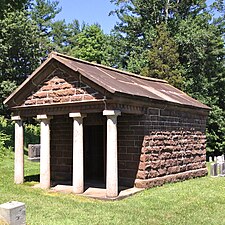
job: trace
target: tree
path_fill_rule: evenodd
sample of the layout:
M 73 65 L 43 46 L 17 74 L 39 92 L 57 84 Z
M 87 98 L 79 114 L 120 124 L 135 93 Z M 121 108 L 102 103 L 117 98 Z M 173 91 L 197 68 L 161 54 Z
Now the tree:
M 20 10 L 28 7 L 30 3 L 30 0 L 21 0 L 17 1 L 13 0 L 1 0 L 0 3 L 0 20 L 4 18 L 5 14 L 8 12 L 18 11 Z
M 222 32 L 219 26 L 209 23 L 210 18 L 208 14 L 204 14 L 192 19 L 185 20 L 181 23 L 177 34 L 175 35 L 176 41 L 179 45 L 180 61 L 185 69 L 185 74 L 186 80 L 184 88 L 190 95 L 211 107 L 212 109 L 209 116 L 207 128 L 207 134 L 208 140 L 207 149 L 210 151 L 214 151 L 217 155 L 220 152 L 224 152 L 225 146 L 225 119 L 224 121 L 225 109 L 225 55 L 224 40 L 222 36 Z
M 5 18 L 0 21 L 0 26 L 2 29 L 0 35 L 0 82 L 7 80 L 14 81 L 19 84 L 36 68 L 39 63 L 40 58 L 42 50 L 39 47 L 39 43 L 38 39 L 39 33 L 35 24 L 28 17 L 26 11 L 22 10 L 22 11 L 9 12 L 5 14 Z
M 110 0 L 118 7 L 114 12 L 118 17 L 120 21 L 114 28 L 125 34 L 131 43 L 137 43 L 147 48 L 151 42 L 154 38 L 154 30 L 156 26 L 162 23 L 168 23 L 169 27 L 174 29 L 177 27 L 177 23 L 182 19 L 187 19 L 190 15 L 193 17 L 206 8 L 206 1 L 204 0 L 197 1 L 195 0 L 184 1 L 170 0 L 164 0 L 160 1 L 152 0 L 147 1 L 145 0 Z
M 51 35 L 52 47 L 55 51 L 62 52 L 63 52 L 64 48 L 68 46 L 68 39 L 69 33 L 67 25 L 65 22 L 65 20 L 60 20 L 62 21 L 57 21 L 53 23 L 52 22 L 51 29 L 52 27 Z
M 104 34 L 99 25 L 95 24 L 93 25 L 86 25 L 82 31 L 76 36 L 76 45 L 71 50 L 69 53 L 71 55 L 78 58 L 93 62 L 101 63 L 104 59 L 105 45 L 106 36 Z
M 73 49 L 77 44 L 77 36 L 84 28 L 86 26 L 85 23 L 80 24 L 78 20 L 74 19 L 76 20 L 74 20 L 70 23 L 67 26 L 67 31 L 68 29 L 67 34 L 68 32 L 67 41 L 66 39 L 67 44 L 63 51 L 65 53 L 69 54 L 72 48 Z
M 181 66 L 179 61 L 179 57 L 178 48 L 176 44 L 170 36 L 166 26 L 166 24 L 162 24 L 156 27 L 157 31 L 157 36 L 155 40 L 154 40 L 152 44 L 152 48 L 148 51 L 148 66 L 143 68 L 142 73 L 145 76 L 153 77 L 166 80 L 172 85 L 176 87 L 181 88 L 182 87 L 183 79 L 181 75 Z
M 61 8 L 58 8 L 59 1 L 41 0 L 35 0 L 31 7 L 31 16 L 32 20 L 36 21 L 38 27 L 40 32 L 43 34 L 41 35 L 48 35 L 51 33 L 52 25 L 53 20 L 57 14 L 61 11 Z
M 0 115 L 10 115 L 9 111 L 5 105 L 3 105 L 3 101 L 16 89 L 17 85 L 15 81 L 6 80 L 1 82 L 0 83 Z
M 49 54 L 55 47 L 56 49 L 56 43 L 54 46 L 54 40 L 59 39 L 57 38 L 56 37 L 56 32 L 53 31 L 53 29 L 58 29 L 61 25 L 60 29 L 61 35 L 65 31 L 61 29 L 63 28 L 64 30 L 65 22 L 63 25 L 63 21 L 54 23 L 53 21 L 55 17 L 61 10 L 61 8 L 58 8 L 59 1 L 41 0 L 36 0 L 30 6 L 31 10 L 29 11 L 31 19 L 31 20 L 35 22 L 39 32 L 39 34 L 36 38 L 38 39 L 40 48 L 41 48 L 43 52 L 43 56 Z
M 27 77 L 38 65 L 42 54 L 42 50 L 40 49 L 38 40 L 39 34 L 36 24 L 29 18 L 28 10 L 28 2 L 22 1 L 17 4 L 13 1 L 5 1 L 2 3 L 6 3 L 8 7 L 4 10 L 0 19 L 0 25 L 1 29 L 0 36 L 0 85 L 1 89 L 0 98 L 0 114 L 8 114 L 3 105 L 3 101 L 16 87 L 18 85 L 27 78 Z

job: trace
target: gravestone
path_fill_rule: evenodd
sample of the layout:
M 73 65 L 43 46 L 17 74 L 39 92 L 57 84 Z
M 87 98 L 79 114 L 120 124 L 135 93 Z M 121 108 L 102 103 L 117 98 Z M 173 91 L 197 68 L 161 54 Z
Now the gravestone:
M 40 161 L 40 144 L 29 144 L 28 147 L 28 159 L 32 161 Z
M 211 176 L 217 176 L 218 174 L 217 169 L 218 171 L 217 164 L 218 163 L 212 163 L 210 166 L 210 172 Z
M 224 175 L 225 177 L 225 163 L 223 163 L 222 166 L 222 175 Z
M 217 163 L 222 164 L 223 162 L 223 157 L 222 156 L 218 156 L 217 159 Z
M 211 176 L 225 176 L 225 168 L 224 155 L 220 155 L 222 156 L 214 156 L 214 163 L 211 163 L 210 168 L 210 172 Z
M 25 225 L 26 223 L 26 217 L 25 204 L 21 202 L 13 201 L 12 201 L 0 205 L 0 218 L 4 218 L 2 219 L 7 222 L 10 225 Z

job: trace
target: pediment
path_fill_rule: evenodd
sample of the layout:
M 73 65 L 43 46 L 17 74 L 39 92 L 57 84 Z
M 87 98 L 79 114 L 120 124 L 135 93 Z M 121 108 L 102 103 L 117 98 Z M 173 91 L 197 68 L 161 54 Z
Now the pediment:
M 23 102 L 22 106 L 35 106 L 49 104 L 70 103 L 84 101 L 91 101 L 96 100 L 103 99 L 103 95 L 75 77 L 64 72 L 59 69 L 57 69 L 46 77 L 46 79 L 41 82 Z

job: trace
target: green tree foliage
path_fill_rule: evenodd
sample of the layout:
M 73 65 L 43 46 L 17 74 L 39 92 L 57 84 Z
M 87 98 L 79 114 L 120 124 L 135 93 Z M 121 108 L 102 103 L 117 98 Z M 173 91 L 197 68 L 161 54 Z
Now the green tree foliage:
M 118 8 L 113 12 L 119 17 L 120 21 L 115 28 L 126 35 L 130 42 L 147 47 L 154 37 L 154 30 L 158 24 L 159 25 L 164 22 L 170 24 L 171 27 L 176 25 L 179 20 L 187 18 L 190 15 L 194 16 L 203 10 L 206 6 L 205 0 L 198 0 L 200 1 L 192 0 L 186 1 L 168 0 L 164 0 L 160 1 L 152 0 L 147 1 L 145 0 L 111 0 Z
M 13 148 L 11 147 L 14 145 L 13 138 L 14 129 L 13 124 L 14 123 L 7 119 L 6 119 L 2 116 L 0 116 L 0 160 L 5 156 L 7 156 L 11 154 Z
M 10 114 L 8 109 L 7 108 L 3 103 L 4 100 L 16 89 L 17 85 L 15 81 L 6 80 L 1 82 L 0 83 L 0 110 L 1 114 L 5 115 L 9 115 Z
M 53 20 L 57 14 L 61 11 L 61 8 L 58 8 L 59 1 L 40 0 L 35 0 L 31 7 L 31 18 L 37 23 L 39 30 L 41 33 L 41 34 L 46 36 L 50 34 L 52 28 L 52 24 Z
M 28 7 L 30 0 L 21 0 L 17 1 L 13 0 L 1 0 L 0 3 L 0 19 L 3 19 L 5 14 L 8 12 L 17 11 Z
M 37 121 L 28 121 L 31 123 L 25 123 L 24 126 L 24 131 L 25 129 L 24 136 L 24 143 L 25 147 L 29 148 L 28 147 L 28 145 L 31 144 L 39 144 L 40 142 L 40 127 L 37 123 Z
M 179 29 L 175 36 L 176 41 L 179 45 L 180 61 L 185 69 L 185 74 L 186 80 L 184 88 L 191 96 L 212 107 L 209 118 L 207 128 L 208 144 L 207 146 L 209 151 L 224 152 L 225 144 L 225 132 L 224 128 L 225 124 L 224 116 L 225 110 L 225 72 L 224 68 L 225 64 L 225 54 L 224 41 L 220 27 L 212 23 L 208 23 L 211 18 L 208 12 L 195 17 L 184 20 L 180 23 Z
M 15 122 L 11 121 L 11 119 L 8 119 L 3 116 L 0 116 L 0 161 L 4 155 L 5 156 L 11 155 L 14 145 L 14 126 Z M 25 123 L 24 126 L 24 144 L 27 149 L 28 145 L 29 144 L 36 144 L 40 143 L 40 126 L 37 126 L 35 122 L 32 122 L 35 124 L 29 124 Z
M 220 107 L 216 105 L 213 105 L 212 108 L 208 122 L 207 131 L 207 140 L 208 138 L 207 148 L 209 152 L 214 152 L 214 154 L 219 155 L 222 151 L 224 154 L 225 142 L 225 135 L 224 137 L 225 131 L 225 119 L 224 121 L 225 116 L 225 112 L 224 108 Z
M 67 24 L 66 24 L 65 20 L 60 20 L 62 21 L 57 21 L 52 23 L 52 29 L 50 37 L 52 48 L 55 51 L 62 52 L 60 53 L 70 54 L 71 49 L 73 49 L 77 44 L 77 35 L 82 31 L 80 30 L 84 29 L 85 24 L 80 25 L 79 21 L 77 20 L 73 20 L 71 23 Z
M 6 112 L 2 103 L 4 99 L 13 89 L 27 78 L 37 67 L 40 64 L 41 60 L 46 54 L 48 47 L 47 37 L 50 24 L 50 20 L 52 20 L 56 14 L 56 3 L 51 3 L 48 1 L 44 1 L 38 0 L 34 8 L 31 7 L 30 1 L 16 1 L 7 0 L 1 1 L 0 20 L 0 26 L 1 30 L 0 35 L 0 86 L 4 88 L 1 89 L 0 106 L 0 111 L 3 115 Z M 47 32 L 44 36 L 43 32 Z
M 166 24 L 161 24 L 156 27 L 157 31 L 157 35 L 155 40 L 152 43 L 152 47 L 148 52 L 148 59 L 149 63 L 148 66 L 143 68 L 142 73 L 145 76 L 153 77 L 166 80 L 172 85 L 181 89 L 183 81 L 181 74 L 181 66 L 179 61 L 179 57 L 178 48 L 176 44 L 170 36 L 166 26 Z
M 52 22 L 51 29 L 52 27 L 51 35 L 53 48 L 55 51 L 59 51 L 59 52 L 63 51 L 64 48 L 68 46 L 68 41 L 69 33 L 67 25 L 65 22 L 65 20 L 60 20 L 62 21 L 57 21 L 53 23 Z
M 104 51 L 104 55 L 102 63 L 101 61 L 102 64 L 116 68 L 123 69 L 127 67 L 127 60 L 128 60 L 126 52 L 125 54 L 125 50 L 127 47 L 127 43 L 125 39 L 120 33 L 116 31 L 112 31 L 110 35 L 104 35 L 105 37 L 105 41 L 103 49 Z
M 0 88 L 1 86 L 0 95 L 0 110 L 1 114 L 7 114 L 8 112 L 3 105 L 4 100 L 16 87 L 18 85 L 27 78 L 28 75 L 32 73 L 34 69 L 38 66 L 40 60 L 41 52 L 37 38 L 39 34 L 36 26 L 34 22 L 29 19 L 27 11 L 23 9 L 17 10 L 4 11 L 4 17 L 0 21 L 1 32 L 0 33 Z
M 0 20 L 0 25 L 1 29 L 0 36 L 0 82 L 7 80 L 14 81 L 19 84 L 36 68 L 39 62 L 41 53 L 41 49 L 39 47 L 39 43 L 37 38 L 39 35 L 37 28 L 33 22 L 28 18 L 26 11 L 22 10 L 22 11 L 9 12 L 5 14 L 4 19 Z
M 71 55 L 75 57 L 93 62 L 101 63 L 104 59 L 105 45 L 106 37 L 103 32 L 100 26 L 96 24 L 92 25 L 86 25 L 83 29 L 76 37 L 76 45 L 71 49 L 70 54 Z
M 42 50 L 42 54 L 46 56 L 48 54 L 55 48 L 55 49 L 60 48 L 61 43 L 59 43 L 59 41 L 64 42 L 65 33 L 64 28 L 65 30 L 65 24 L 63 21 L 59 22 L 55 22 L 53 21 L 55 17 L 61 10 L 62 9 L 58 7 L 59 2 L 57 1 L 43 0 L 36 0 L 30 5 L 31 9 L 29 13 L 30 13 L 31 20 L 35 22 L 38 30 L 39 34 L 36 38 L 39 42 L 39 46 Z M 62 37 L 60 39 L 59 36 L 61 33 Z M 58 36 L 56 32 L 60 32 Z M 59 44 L 59 46 L 56 45 Z

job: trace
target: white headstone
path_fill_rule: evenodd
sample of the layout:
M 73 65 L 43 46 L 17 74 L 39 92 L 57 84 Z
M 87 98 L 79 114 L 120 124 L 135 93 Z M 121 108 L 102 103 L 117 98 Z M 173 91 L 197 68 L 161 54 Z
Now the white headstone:
M 212 163 L 210 166 L 210 172 L 211 176 L 218 176 L 218 164 L 216 163 Z
M 222 164 L 223 163 L 222 156 L 218 156 L 217 159 L 217 163 Z

